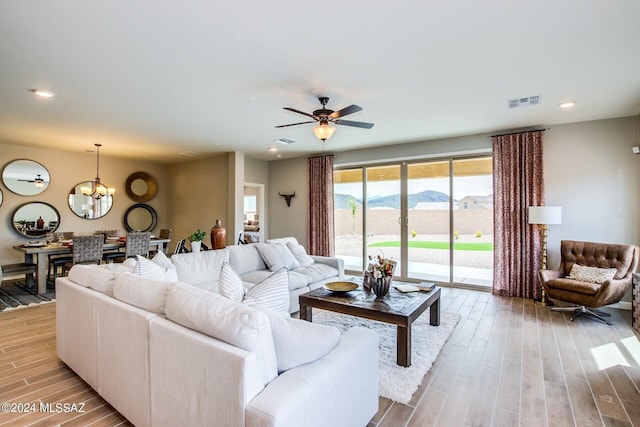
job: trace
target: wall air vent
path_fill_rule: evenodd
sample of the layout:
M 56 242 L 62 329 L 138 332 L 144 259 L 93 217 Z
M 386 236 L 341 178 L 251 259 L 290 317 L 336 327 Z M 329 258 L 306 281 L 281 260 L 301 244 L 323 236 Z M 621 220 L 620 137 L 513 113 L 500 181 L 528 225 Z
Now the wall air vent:
M 540 96 L 532 96 L 528 97 L 507 100 L 509 109 L 529 106 L 538 105 L 540 102 Z
M 296 142 L 297 141 L 287 138 L 281 138 L 274 140 L 274 142 L 286 145 L 292 144 Z

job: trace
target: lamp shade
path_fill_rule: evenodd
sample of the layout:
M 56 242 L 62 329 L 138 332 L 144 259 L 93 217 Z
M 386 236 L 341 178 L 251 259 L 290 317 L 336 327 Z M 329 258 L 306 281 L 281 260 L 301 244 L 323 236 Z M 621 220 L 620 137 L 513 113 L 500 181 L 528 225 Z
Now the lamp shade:
M 561 224 L 562 211 L 562 207 L 552 206 L 530 206 L 528 209 L 528 224 L 542 224 L 546 225 L 555 224 Z
M 320 125 L 313 127 L 313 131 L 317 138 L 323 141 L 330 138 L 333 134 L 336 128 L 332 126 L 325 123 L 321 123 Z

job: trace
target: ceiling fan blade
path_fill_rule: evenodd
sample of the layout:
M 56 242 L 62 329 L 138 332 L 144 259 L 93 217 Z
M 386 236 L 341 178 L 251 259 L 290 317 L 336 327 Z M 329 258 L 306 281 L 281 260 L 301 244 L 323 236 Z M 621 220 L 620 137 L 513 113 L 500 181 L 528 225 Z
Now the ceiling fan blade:
M 356 105 L 351 105 L 340 110 L 336 111 L 331 114 L 330 113 L 330 117 L 336 119 L 340 117 L 346 116 L 346 115 L 361 111 L 363 110 L 360 106 Z
M 301 111 L 293 108 L 288 107 L 284 107 L 284 109 L 289 111 L 304 115 L 315 119 L 314 116 L 308 113 L 304 112 Z
M 315 121 L 309 121 L 296 123 L 284 125 L 280 125 L 274 127 L 279 128 L 293 126 L 304 124 L 314 123 L 317 121 L 313 120 Z
M 370 129 L 375 125 L 372 123 L 354 121 L 344 120 L 336 120 L 332 122 L 338 125 L 343 125 L 361 128 Z
M 32 183 L 36 181 L 32 180 L 22 179 L 17 179 L 17 181 L 24 182 L 30 182 Z

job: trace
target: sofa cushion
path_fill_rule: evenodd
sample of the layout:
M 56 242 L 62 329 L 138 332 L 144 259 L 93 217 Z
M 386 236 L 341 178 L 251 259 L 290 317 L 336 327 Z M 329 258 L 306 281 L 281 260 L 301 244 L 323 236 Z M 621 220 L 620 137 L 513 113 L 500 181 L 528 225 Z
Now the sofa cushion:
M 245 245 L 233 245 L 228 247 L 229 255 L 228 261 L 231 265 L 236 273 L 242 276 L 244 274 L 248 272 L 263 270 L 268 269 L 256 247 L 256 244 L 247 244 Z
M 273 310 L 283 316 L 289 317 L 289 278 L 288 271 L 284 267 L 268 277 L 268 278 L 247 290 L 242 303 L 249 306 L 254 306 L 258 305 L 265 308 Z
M 575 280 L 600 284 L 608 280 L 613 279 L 617 271 L 617 268 L 601 268 L 578 265 L 579 264 L 573 264 L 570 273 L 568 277 Z
M 289 271 L 289 290 L 294 290 L 302 288 L 307 286 L 310 282 L 310 277 L 297 271 L 298 269 Z
M 306 267 L 314 264 L 314 260 L 310 257 L 308 255 L 305 250 L 304 246 L 303 246 L 296 242 L 288 242 L 287 245 L 288 248 L 297 260 L 301 267 Z
M 237 275 L 229 263 L 224 262 L 221 271 L 219 286 L 219 294 L 233 301 L 240 302 L 243 300 L 245 291 L 241 278 Z
M 326 264 L 320 263 L 314 263 L 312 265 L 295 269 L 293 272 L 303 274 L 309 278 L 309 283 L 317 282 L 318 281 L 329 278 L 334 277 L 339 275 L 338 270 Z
M 255 354 L 258 360 L 263 384 L 267 384 L 277 376 L 277 363 L 270 323 L 266 315 L 258 310 L 230 300 L 220 295 L 178 282 L 170 288 L 167 296 L 166 311 L 166 318 L 176 323 Z
M 293 318 L 285 318 L 270 310 L 258 306 L 256 308 L 266 314 L 270 321 L 276 354 L 278 371 L 280 373 L 303 364 L 312 362 L 322 357 L 333 349 L 338 343 L 340 339 L 340 333 L 337 328 Z
M 286 237 L 270 239 L 266 240 L 266 243 L 273 244 L 285 244 L 285 245 L 290 242 L 294 243 L 298 243 L 297 239 L 296 238 L 291 236 L 292 237 Z
M 229 251 L 225 249 L 204 251 L 193 253 L 174 254 L 171 258 L 171 260 L 176 269 L 178 278 L 182 282 L 190 284 L 213 291 L 217 291 L 220 274 L 223 262 L 229 262 Z
M 71 281 L 79 285 L 90 288 L 109 296 L 113 297 L 113 286 L 116 273 L 100 266 L 96 265 L 87 265 L 77 264 L 70 269 L 68 277 Z
M 174 282 L 163 280 L 156 280 L 139 276 L 139 275 L 131 273 L 121 273 L 116 276 L 113 288 L 114 297 L 119 300 L 150 312 L 165 316 L 166 297 L 169 289 Z
M 137 262 L 135 258 L 127 258 L 124 262 L 120 263 L 110 263 L 104 264 L 104 267 L 116 273 L 121 272 L 134 272 L 135 268 L 136 268 Z

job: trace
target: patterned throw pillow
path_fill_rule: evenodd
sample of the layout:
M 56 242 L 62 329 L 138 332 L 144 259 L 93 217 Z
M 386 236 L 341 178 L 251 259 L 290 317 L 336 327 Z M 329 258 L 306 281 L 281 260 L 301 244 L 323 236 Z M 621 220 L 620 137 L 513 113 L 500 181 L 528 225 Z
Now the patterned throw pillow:
M 247 291 L 244 298 L 243 303 L 250 306 L 259 305 L 280 314 L 285 317 L 289 317 L 289 280 L 287 268 L 281 268 L 262 282 L 257 284 Z
M 602 268 L 583 266 L 576 264 L 574 264 L 571 269 L 570 273 L 569 278 L 581 281 L 600 284 L 606 281 L 614 278 L 617 269 L 613 268 Z
M 220 295 L 237 302 L 242 302 L 244 295 L 244 288 L 241 279 L 233 269 L 229 263 L 223 262 L 220 276 L 219 287 L 219 291 Z
M 137 264 L 134 273 L 142 277 L 151 279 L 160 280 L 165 280 L 165 268 L 155 263 L 150 260 L 139 255 L 136 255 L 137 260 Z

